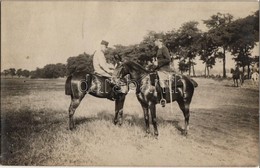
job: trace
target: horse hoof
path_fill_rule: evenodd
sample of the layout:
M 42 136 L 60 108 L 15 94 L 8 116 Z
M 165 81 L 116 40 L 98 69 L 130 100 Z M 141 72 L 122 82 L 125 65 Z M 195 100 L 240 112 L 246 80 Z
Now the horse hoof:
M 158 132 L 154 132 L 154 134 L 157 138 L 159 134 Z
M 113 121 L 114 125 L 117 125 L 118 121 L 116 120 Z
M 72 131 L 76 128 L 71 126 L 70 126 L 69 129 L 71 131 Z
M 146 134 L 150 135 L 148 134 L 150 134 L 150 130 L 146 130 Z
M 189 135 L 187 134 L 189 133 L 185 130 L 181 133 L 185 136 Z

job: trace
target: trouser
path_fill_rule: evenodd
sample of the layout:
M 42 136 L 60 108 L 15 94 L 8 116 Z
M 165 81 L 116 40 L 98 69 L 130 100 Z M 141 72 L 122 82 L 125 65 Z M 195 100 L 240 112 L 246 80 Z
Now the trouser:
M 165 91 L 164 93 L 166 87 L 168 86 L 168 82 L 166 81 L 172 82 L 173 78 L 172 74 L 170 72 L 164 71 L 158 71 L 159 81 L 159 82 L 161 89 L 161 99 L 165 99 L 166 95 Z M 187 96 L 186 93 L 186 83 L 184 79 L 183 79 L 181 75 L 177 75 L 177 73 L 174 80 L 176 80 L 178 79 L 175 78 L 180 77 L 181 78 L 177 81 L 176 81 L 176 85 L 177 85 L 177 83 L 181 82 L 182 84 L 182 88 L 177 89 L 182 93 L 181 94 L 185 100 Z M 174 87 L 178 88 L 177 87 L 177 86 Z
M 159 81 L 160 86 L 163 88 L 167 87 L 166 86 L 166 81 L 169 80 L 170 82 L 171 76 L 172 75 L 168 72 L 164 71 L 158 71 Z

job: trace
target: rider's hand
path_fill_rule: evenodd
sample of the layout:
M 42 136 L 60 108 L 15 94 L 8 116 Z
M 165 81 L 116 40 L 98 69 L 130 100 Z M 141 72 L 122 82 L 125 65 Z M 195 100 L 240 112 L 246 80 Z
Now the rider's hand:
M 156 60 L 153 62 L 155 66 L 158 66 L 158 61 Z

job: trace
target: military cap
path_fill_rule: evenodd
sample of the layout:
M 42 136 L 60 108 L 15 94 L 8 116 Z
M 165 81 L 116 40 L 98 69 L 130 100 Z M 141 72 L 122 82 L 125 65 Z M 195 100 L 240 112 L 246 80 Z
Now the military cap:
M 163 35 L 161 34 L 155 34 L 154 38 L 157 40 L 162 40 L 163 39 Z
M 101 43 L 101 45 L 109 46 L 107 45 L 110 43 L 104 40 L 102 40 Z

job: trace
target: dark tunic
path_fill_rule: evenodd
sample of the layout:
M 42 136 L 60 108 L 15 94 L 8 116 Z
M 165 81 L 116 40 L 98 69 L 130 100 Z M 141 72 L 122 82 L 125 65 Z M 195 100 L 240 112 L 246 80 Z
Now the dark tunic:
M 161 47 L 163 48 L 159 48 L 157 52 L 157 57 L 158 65 L 156 69 L 161 70 L 169 71 L 170 69 L 170 63 L 171 59 L 168 49 L 164 46 Z

